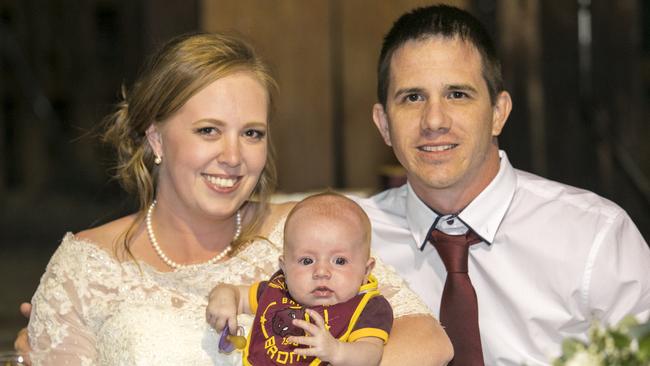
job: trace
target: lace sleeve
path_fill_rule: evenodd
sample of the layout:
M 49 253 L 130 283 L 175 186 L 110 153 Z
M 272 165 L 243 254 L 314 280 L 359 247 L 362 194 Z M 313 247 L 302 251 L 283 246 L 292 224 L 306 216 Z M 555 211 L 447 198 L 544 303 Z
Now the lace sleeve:
M 421 314 L 432 315 L 429 309 L 420 299 L 408 286 L 404 280 L 399 276 L 391 266 L 387 265 L 375 255 L 376 264 L 372 273 L 377 279 L 379 286 L 379 290 L 384 297 L 388 300 L 393 310 L 394 318 L 397 318 L 408 315 Z
M 31 357 L 34 365 L 88 365 L 95 364 L 96 354 L 94 334 L 90 331 L 84 318 L 84 311 L 81 300 L 84 280 L 83 258 L 66 244 L 66 238 L 51 259 L 32 300 L 33 307 L 28 328 L 30 342 L 32 350 Z

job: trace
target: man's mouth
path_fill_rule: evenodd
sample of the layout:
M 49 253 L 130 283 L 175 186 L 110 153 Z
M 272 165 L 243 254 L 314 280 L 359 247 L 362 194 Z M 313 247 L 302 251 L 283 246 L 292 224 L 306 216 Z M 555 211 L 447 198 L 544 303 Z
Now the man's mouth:
M 419 146 L 418 149 L 422 151 L 429 152 L 440 152 L 450 150 L 458 146 L 458 144 L 447 144 L 443 145 L 427 145 Z

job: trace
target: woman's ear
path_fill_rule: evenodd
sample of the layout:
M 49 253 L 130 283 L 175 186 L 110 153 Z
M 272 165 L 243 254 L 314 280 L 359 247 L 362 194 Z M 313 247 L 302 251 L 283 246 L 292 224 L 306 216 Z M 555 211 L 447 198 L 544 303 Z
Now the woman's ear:
M 146 131 L 147 140 L 154 154 L 157 159 L 162 159 L 162 138 L 159 129 L 153 122 Z

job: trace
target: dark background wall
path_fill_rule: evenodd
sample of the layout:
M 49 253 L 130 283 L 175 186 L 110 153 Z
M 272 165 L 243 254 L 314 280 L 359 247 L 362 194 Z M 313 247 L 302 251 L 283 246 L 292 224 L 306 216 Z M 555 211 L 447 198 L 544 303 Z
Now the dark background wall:
M 249 38 L 271 65 L 282 89 L 273 123 L 273 136 L 278 154 L 281 192 L 296 192 L 331 187 L 376 191 L 382 188 L 381 175 L 395 171 L 396 161 L 371 124 L 370 109 L 375 100 L 375 65 L 383 35 L 400 13 L 430 1 L 318 0 L 178 0 L 161 2 L 150 0 L 0 0 L 0 348 L 6 348 L 23 321 L 16 312 L 19 303 L 30 298 L 48 259 L 65 231 L 75 231 L 110 220 L 133 208 L 110 176 L 111 152 L 89 133 L 117 100 L 120 85 L 131 83 L 146 55 L 171 36 L 193 30 L 233 31 Z M 645 237 L 650 239 L 650 108 L 650 0 L 545 0 L 461 0 L 448 2 L 472 10 L 490 29 L 502 55 L 506 85 L 513 95 L 514 109 L 500 142 L 516 167 L 597 192 L 617 202 L 630 213 Z

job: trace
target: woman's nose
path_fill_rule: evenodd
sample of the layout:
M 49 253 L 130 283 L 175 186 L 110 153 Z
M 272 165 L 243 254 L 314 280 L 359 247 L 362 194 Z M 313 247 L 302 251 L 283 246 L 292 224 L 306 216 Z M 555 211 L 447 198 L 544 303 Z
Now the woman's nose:
M 235 167 L 241 164 L 241 152 L 239 142 L 237 138 L 231 137 L 224 137 L 222 140 L 222 149 L 219 154 L 217 159 L 219 163 L 221 163 L 231 167 Z

